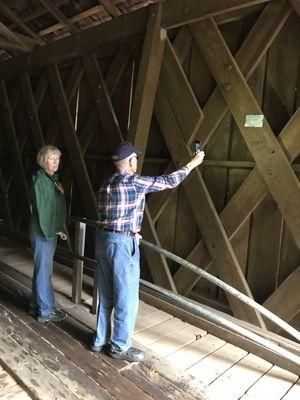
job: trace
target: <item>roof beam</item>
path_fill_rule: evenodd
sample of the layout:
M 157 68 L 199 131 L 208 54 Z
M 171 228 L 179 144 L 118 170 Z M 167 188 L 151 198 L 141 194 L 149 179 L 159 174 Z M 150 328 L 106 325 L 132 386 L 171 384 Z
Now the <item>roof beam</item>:
M 39 0 L 40 3 L 55 17 L 58 21 L 62 23 L 65 28 L 72 34 L 76 34 L 80 31 L 64 14 L 55 6 L 51 5 L 48 0 Z
M 265 0 L 255 0 L 251 1 L 239 0 L 212 0 L 208 1 L 190 0 L 167 0 L 166 6 L 162 24 L 164 27 L 171 28 L 191 23 L 205 18 L 212 17 L 222 14 L 225 12 L 229 12 L 268 2 Z
M 45 42 L 33 31 L 24 24 L 2 1 L 0 1 L 0 13 L 11 21 L 16 23 L 19 27 L 31 37 L 36 40 L 38 44 L 43 45 Z
M 127 15 L 121 16 L 87 30 L 82 31 L 77 35 L 75 41 L 73 37 L 67 37 L 44 46 L 38 47 L 32 52 L 30 56 L 21 55 L 11 60 L 1 63 L 0 68 L 0 75 L 5 79 L 21 72 L 25 72 L 34 68 L 39 68 L 50 62 L 60 62 L 65 59 L 73 58 L 93 50 L 97 47 L 106 46 L 111 46 L 117 42 L 121 44 L 130 37 L 141 35 L 145 32 L 148 18 L 149 8 L 145 7 Z M 191 15 L 193 15 L 192 21 L 203 19 L 240 8 L 248 7 L 259 4 L 268 2 L 270 0 L 251 0 L 247 1 L 243 0 L 212 0 L 209 2 L 200 2 L 197 0 L 170 0 L 163 5 L 163 20 L 162 27 L 169 28 L 173 26 L 186 25 L 191 19 Z M 1 2 L 0 11 L 3 5 Z
M 112 3 L 110 0 L 98 0 L 98 3 L 104 7 L 104 8 L 110 16 L 115 17 L 122 15 L 118 8 L 114 5 Z

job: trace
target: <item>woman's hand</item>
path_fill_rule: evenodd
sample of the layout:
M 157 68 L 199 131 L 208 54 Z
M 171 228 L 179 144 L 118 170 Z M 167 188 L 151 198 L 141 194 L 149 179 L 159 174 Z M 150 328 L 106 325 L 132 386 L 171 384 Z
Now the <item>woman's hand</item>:
M 68 238 L 66 233 L 64 232 L 59 232 L 58 234 L 62 240 L 67 240 L 67 238 Z

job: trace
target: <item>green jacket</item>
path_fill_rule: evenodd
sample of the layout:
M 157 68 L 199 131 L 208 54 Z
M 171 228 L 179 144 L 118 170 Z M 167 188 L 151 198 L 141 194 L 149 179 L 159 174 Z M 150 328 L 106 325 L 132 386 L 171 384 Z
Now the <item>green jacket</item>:
M 54 182 L 58 182 L 58 174 L 48 175 L 42 168 L 32 177 L 33 183 L 32 188 L 33 200 L 33 204 L 31 224 L 31 228 L 40 230 L 43 235 L 47 239 L 55 237 L 58 232 L 64 231 L 64 227 L 66 219 L 66 206 L 64 196 L 55 186 Z

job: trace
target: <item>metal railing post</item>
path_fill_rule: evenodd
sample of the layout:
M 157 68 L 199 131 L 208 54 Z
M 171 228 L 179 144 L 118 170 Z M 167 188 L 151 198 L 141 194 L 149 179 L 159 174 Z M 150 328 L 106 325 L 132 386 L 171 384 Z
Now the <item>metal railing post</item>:
M 82 298 L 82 292 L 83 270 L 83 261 L 77 258 L 74 259 L 73 270 L 72 295 L 72 301 L 76 304 L 80 302 Z M 85 242 L 86 228 L 86 224 L 82 222 L 76 221 L 75 224 L 75 251 L 78 255 L 83 256 L 84 254 Z

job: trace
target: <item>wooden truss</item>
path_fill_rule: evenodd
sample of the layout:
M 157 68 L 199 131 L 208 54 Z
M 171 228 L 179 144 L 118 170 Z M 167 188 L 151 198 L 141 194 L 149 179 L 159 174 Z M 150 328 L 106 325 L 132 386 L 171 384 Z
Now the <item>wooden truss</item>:
M 0 64 L 1 83 L 0 88 L 2 115 L 6 136 L 2 148 L 6 146 L 13 159 L 13 168 L 9 171 L 2 166 L 0 170 L 0 190 L 2 211 L 9 228 L 21 229 L 29 214 L 30 197 L 29 188 L 30 168 L 24 168 L 23 156 L 29 148 L 36 150 L 45 143 L 64 143 L 70 162 L 65 165 L 63 180 L 69 194 L 72 180 L 76 183 L 83 208 L 82 215 L 97 219 L 97 203 L 95 193 L 98 171 L 91 172 L 85 154 L 95 140 L 104 140 L 108 153 L 124 136 L 126 125 L 122 119 L 130 118 L 130 128 L 127 136 L 137 147 L 146 148 L 154 114 L 172 159 L 167 171 L 187 161 L 192 155 L 192 143 L 196 138 L 206 145 L 230 111 L 255 161 L 255 167 L 219 215 L 199 170 L 193 171 L 183 184 L 185 194 L 202 237 L 186 259 L 211 271 L 251 298 L 252 294 L 237 256 L 239 241 L 245 241 L 243 228 L 248 222 L 249 217 L 269 193 L 274 198 L 295 242 L 300 250 L 300 186 L 290 163 L 300 154 L 300 143 L 297 128 L 300 122 L 299 108 L 276 139 L 266 119 L 260 129 L 245 126 L 246 115 L 264 115 L 250 88 L 248 82 L 292 12 L 292 5 L 284 0 L 265 1 L 217 0 L 207 2 L 171 0 L 119 17 L 114 9 L 108 10 L 115 19 L 81 33 L 47 1 L 41 1 L 70 32 L 71 36 L 47 45 L 30 30 L 29 35 L 38 42 L 31 53 L 27 42 L 15 37 L 15 45 L 24 49 L 24 54 Z M 246 8 L 262 3 L 266 5 L 236 55 L 231 53 L 217 25 L 221 13 L 241 12 Z M 197 51 L 201 52 L 215 79 L 217 85 L 202 110 L 182 66 L 185 61 L 192 43 L 196 43 Z M 154 282 L 175 292 L 188 295 L 200 277 L 181 267 L 173 276 L 165 258 L 145 249 L 145 254 Z M 291 319 L 299 312 L 298 269 L 266 300 L 266 305 L 273 311 L 287 320 Z M 147 202 L 143 231 L 145 239 L 160 245 L 156 224 L 177 190 L 173 190 L 150 196 Z M 125 117 L 118 114 L 114 96 L 118 88 L 138 63 L 138 72 L 130 85 L 136 89 L 125 100 L 131 107 Z M 229 296 L 228 301 L 235 316 L 264 328 L 266 324 L 258 313 Z M 77 117 L 78 101 L 85 110 L 78 127 L 74 122 Z M 42 119 L 40 110 L 44 101 L 50 105 L 51 111 Z M 168 36 L 168 28 L 181 27 L 172 43 Z M 287 295 L 296 300 L 290 302 L 288 313 L 281 300 Z M 27 131 L 22 134 L 18 120 L 27 120 Z M 127 43 L 139 43 L 143 37 L 142 53 L 136 58 L 138 46 Z M 13 212 L 21 195 L 23 205 Z M 103 67 L 102 59 L 110 59 L 110 66 Z M 103 6 L 109 8 L 111 3 L 104 1 Z

